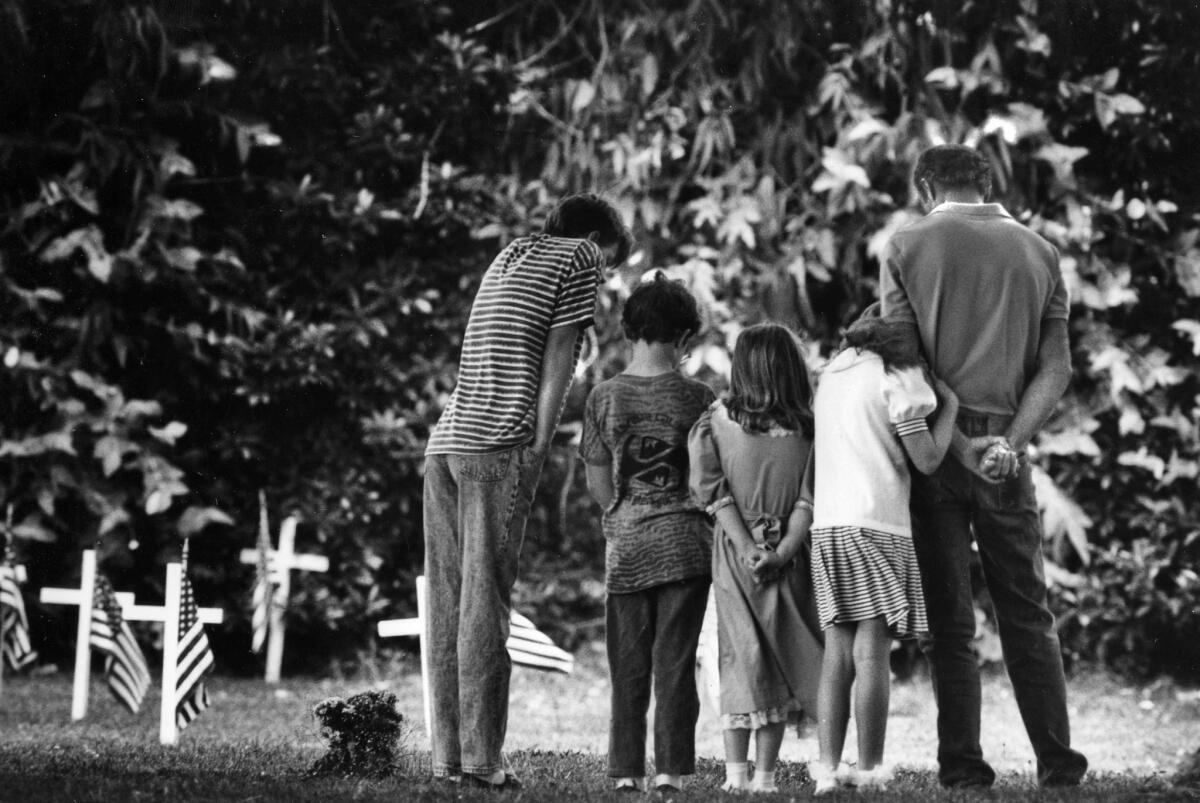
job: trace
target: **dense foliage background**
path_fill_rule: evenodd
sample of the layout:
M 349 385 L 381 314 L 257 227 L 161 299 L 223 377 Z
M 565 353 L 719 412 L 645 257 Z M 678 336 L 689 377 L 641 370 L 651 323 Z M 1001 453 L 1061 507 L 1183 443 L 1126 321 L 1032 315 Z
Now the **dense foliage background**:
M 630 281 L 657 267 L 685 280 L 704 305 L 706 325 L 685 368 L 719 385 L 739 327 L 769 317 L 806 331 L 817 368 L 843 323 L 876 295 L 877 255 L 889 235 L 916 215 L 907 177 L 914 155 L 932 142 L 968 142 L 989 154 L 997 173 L 996 197 L 1060 249 L 1073 303 L 1074 383 L 1036 448 L 1053 583 L 1067 657 L 1098 661 L 1130 676 L 1200 677 L 1200 428 L 1200 278 L 1198 6 L 1169 0 L 1112 0 L 1103 11 L 1081 0 L 925 0 L 666 0 L 467 2 L 0 0 L 0 493 L 33 587 L 72 580 L 79 550 L 95 544 L 116 585 L 152 599 L 183 536 L 193 535 L 191 571 L 201 599 L 235 613 L 213 635 L 226 668 L 251 669 L 246 609 L 252 570 L 235 559 L 254 540 L 258 489 L 265 489 L 274 524 L 289 511 L 301 515 L 300 547 L 331 556 L 330 575 L 297 577 L 290 618 L 293 670 L 372 652 L 374 620 L 413 611 L 413 578 L 421 566 L 421 444 L 452 386 L 463 324 L 479 276 L 498 247 L 539 225 L 553 202 L 571 191 L 598 190 L 616 201 L 640 240 L 633 262 L 602 294 L 602 315 L 538 496 L 517 591 L 520 604 L 567 644 L 599 634 L 603 543 L 573 455 L 581 400 L 591 385 L 620 368 L 623 348 L 613 316 Z M 71 615 L 30 601 L 36 637 L 48 657 L 65 654 L 54 623 Z M 295 644 L 330 645 L 314 655 Z

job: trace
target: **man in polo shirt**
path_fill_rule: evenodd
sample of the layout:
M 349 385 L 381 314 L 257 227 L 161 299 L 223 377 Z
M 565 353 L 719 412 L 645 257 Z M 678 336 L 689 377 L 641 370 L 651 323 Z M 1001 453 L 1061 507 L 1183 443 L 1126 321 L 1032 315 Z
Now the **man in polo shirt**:
M 505 646 L 509 633 L 510 599 L 529 510 L 547 449 L 556 428 L 578 356 L 584 330 L 593 324 L 598 285 L 607 269 L 621 264 L 629 254 L 633 239 L 612 206 L 595 195 L 567 197 L 549 216 L 542 234 L 516 239 L 497 256 L 483 276 L 466 327 L 457 384 L 427 444 L 424 498 L 426 569 L 430 595 L 427 640 L 430 659 L 434 777 L 490 788 L 514 788 L 521 784 L 500 765 L 506 728 L 511 663 Z
M 884 314 L 910 322 L 934 373 L 948 383 L 960 399 L 961 409 L 951 453 L 933 476 L 913 476 L 913 519 L 917 553 L 924 579 L 931 634 L 922 644 L 930 665 L 938 711 L 939 779 L 944 786 L 991 786 L 996 774 L 983 758 L 980 742 L 980 677 L 972 644 L 975 628 L 970 576 L 972 534 L 977 546 L 987 587 L 995 609 L 1004 656 L 1018 706 L 1037 759 L 1038 782 L 1044 786 L 1076 785 L 1087 769 L 1086 757 L 1071 748 L 1064 671 L 1054 617 L 1048 608 L 1042 549 L 1043 536 L 1025 450 L 1064 392 L 1071 376 L 1067 299 L 1054 246 L 1013 219 L 1000 204 L 984 202 L 992 187 L 989 161 L 972 148 L 946 144 L 922 152 L 914 170 L 914 183 L 929 215 L 895 234 L 887 246 L 879 281 Z

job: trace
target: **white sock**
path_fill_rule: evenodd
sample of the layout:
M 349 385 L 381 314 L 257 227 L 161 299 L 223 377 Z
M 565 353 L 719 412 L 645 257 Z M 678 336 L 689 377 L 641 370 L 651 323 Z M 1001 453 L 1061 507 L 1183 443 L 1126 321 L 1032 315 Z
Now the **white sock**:
M 625 777 L 616 779 L 615 784 L 615 789 L 620 789 L 626 787 L 630 787 L 641 790 L 642 788 L 644 778 Z
M 762 770 L 756 768 L 750 788 L 754 791 L 770 792 L 777 791 L 775 780 L 775 773 L 773 769 L 769 772 Z
M 726 777 L 726 781 L 722 788 L 726 791 L 731 791 L 748 788 L 748 767 L 746 762 L 726 762 L 725 767 Z
M 679 789 L 683 789 L 683 779 L 681 775 L 673 775 L 660 773 L 655 776 L 654 783 L 655 787 L 663 785 L 669 785 Z

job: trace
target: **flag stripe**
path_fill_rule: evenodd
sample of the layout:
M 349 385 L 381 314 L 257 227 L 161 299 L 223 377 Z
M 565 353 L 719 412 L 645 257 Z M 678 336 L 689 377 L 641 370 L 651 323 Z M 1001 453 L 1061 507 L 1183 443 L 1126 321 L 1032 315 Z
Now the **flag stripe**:
M 260 490 L 260 516 L 257 547 L 256 577 L 252 601 L 252 652 L 260 653 L 266 642 L 273 601 L 271 572 L 269 562 L 270 544 L 269 527 L 266 509 L 265 497 Z
M 203 676 L 212 669 L 214 658 L 197 610 L 190 582 L 185 574 L 182 578 L 179 624 L 179 640 L 176 664 L 176 688 L 171 692 L 175 707 L 177 728 L 183 729 L 210 705 L 206 687 L 202 680 Z
M 137 713 L 151 684 L 151 678 L 145 658 L 128 624 L 123 619 L 120 605 L 107 578 L 97 572 L 89 632 L 89 645 L 106 656 L 104 670 L 106 682 L 115 698 L 132 712 Z
M 552 640 L 538 629 L 529 619 L 513 609 L 510 613 L 510 634 L 506 644 L 507 651 L 513 663 L 537 669 L 557 671 L 569 674 L 573 671 L 574 660 L 572 655 L 554 644 Z
M 4 661 L 15 670 L 20 670 L 36 660 L 38 654 L 32 648 L 29 627 L 23 600 L 14 569 L 8 565 L 0 565 L 0 627 L 3 631 L 3 641 L 0 645 L 0 661 Z

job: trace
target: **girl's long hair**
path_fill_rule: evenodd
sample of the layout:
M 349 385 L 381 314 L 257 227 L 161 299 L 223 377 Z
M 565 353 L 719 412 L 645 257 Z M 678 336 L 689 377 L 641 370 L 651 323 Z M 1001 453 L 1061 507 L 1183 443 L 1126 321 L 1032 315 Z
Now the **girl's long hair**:
M 730 417 L 748 432 L 766 432 L 773 427 L 798 430 L 811 438 L 813 432 L 812 387 L 798 337 L 785 327 L 771 322 L 748 327 L 739 334 L 733 354 L 730 389 L 725 405 Z
M 898 370 L 914 366 L 927 367 L 912 339 L 906 324 L 889 318 L 880 317 L 878 302 L 868 307 L 859 318 L 843 332 L 842 349 L 853 348 L 857 351 L 871 351 L 881 358 L 886 370 Z

